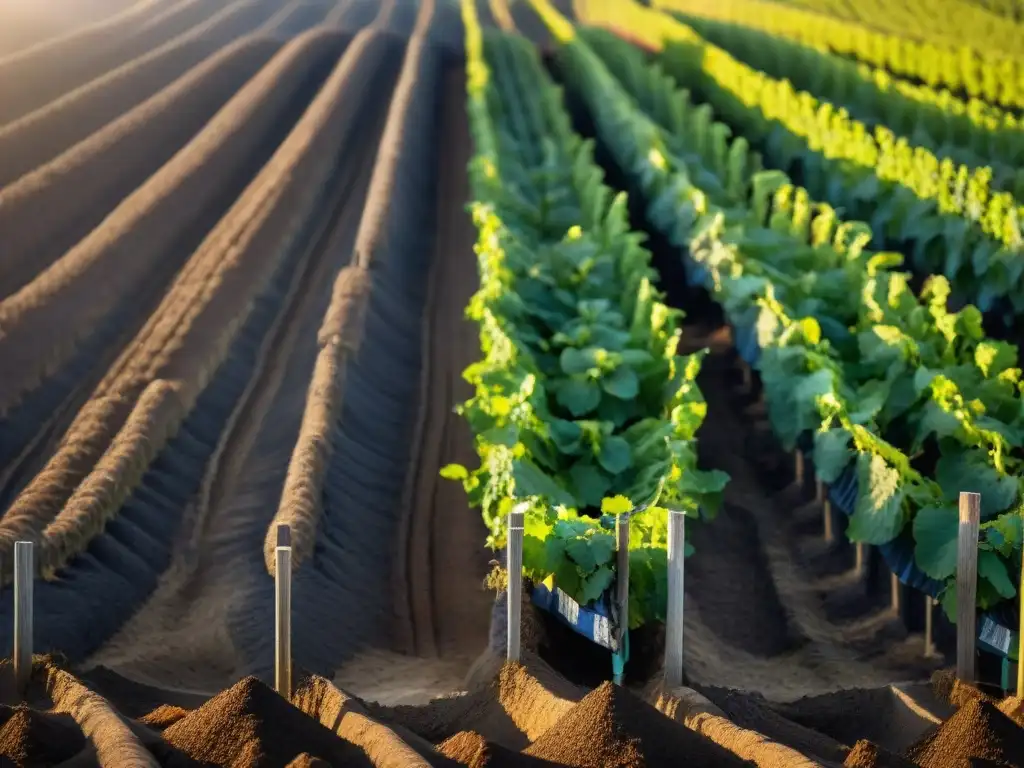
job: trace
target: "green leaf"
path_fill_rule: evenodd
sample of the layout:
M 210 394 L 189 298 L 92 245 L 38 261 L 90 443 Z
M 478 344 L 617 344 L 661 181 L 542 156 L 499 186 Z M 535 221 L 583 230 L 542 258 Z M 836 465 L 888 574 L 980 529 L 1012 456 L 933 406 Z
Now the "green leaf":
M 596 507 L 601 504 L 606 493 L 611 487 L 611 480 L 603 473 L 599 467 L 588 462 L 578 462 L 570 469 L 570 475 L 579 501 L 584 505 L 590 507 Z
M 1015 478 L 1000 474 L 990 463 L 986 453 L 977 449 L 960 451 L 942 456 L 936 464 L 935 479 L 943 490 L 943 497 L 948 501 L 958 500 L 961 491 L 981 493 L 981 514 L 983 518 L 988 518 L 1006 510 L 1016 502 L 1018 494 L 1018 483 Z
M 555 585 L 576 600 L 580 600 L 581 577 L 574 562 L 568 559 L 562 559 L 554 573 L 554 577 Z
M 980 551 L 978 559 L 978 576 L 987 580 L 1001 597 L 1009 599 L 1016 595 L 1016 590 L 1008 574 L 1005 562 L 993 551 Z
M 632 458 L 630 446 L 626 439 L 618 436 L 612 436 L 602 441 L 598 457 L 598 461 L 605 470 L 614 475 L 619 474 L 630 466 L 632 462 Z
M 582 572 L 587 573 L 591 572 L 598 566 L 588 538 L 580 537 L 568 541 L 565 548 L 566 553 L 578 566 Z
M 575 422 L 559 419 L 551 419 L 550 428 L 552 439 L 561 453 L 572 455 L 578 452 L 581 446 L 583 431 L 581 427 Z
M 860 454 L 857 461 L 858 497 L 849 525 L 847 533 L 851 540 L 874 544 L 887 543 L 898 535 L 903 526 L 902 504 L 904 493 L 900 486 L 900 475 L 898 471 L 890 467 L 882 457 L 874 454 Z
M 469 476 L 468 470 L 464 466 L 457 464 L 448 464 L 439 471 L 440 476 L 446 479 L 460 481 L 466 480 Z
M 611 585 L 614 579 L 614 571 L 606 565 L 602 565 L 592 574 L 583 580 L 581 595 L 581 602 L 585 605 L 590 603 L 599 599 Z
M 595 533 L 590 538 L 590 545 L 595 563 L 599 566 L 604 565 L 612 561 L 615 555 L 616 547 L 615 537 L 607 533 Z
M 598 367 L 602 355 L 606 354 L 603 350 L 594 348 L 578 349 L 569 347 L 563 350 L 560 357 L 560 365 L 563 372 L 568 375 L 583 374 L 594 368 Z
M 562 382 L 558 390 L 557 401 L 563 406 L 576 418 L 582 417 L 593 411 L 599 404 L 601 400 L 601 389 L 593 380 L 575 378 Z
M 605 391 L 613 396 L 622 400 L 629 400 L 635 398 L 639 392 L 639 379 L 635 371 L 624 365 L 620 365 L 611 374 L 601 379 L 601 385 Z
M 849 446 L 852 437 L 849 431 L 841 428 L 815 433 L 813 460 L 816 475 L 823 483 L 832 483 L 836 481 L 852 459 L 853 453 Z
M 515 485 L 515 494 L 517 498 L 536 496 L 540 497 L 552 505 L 564 505 L 570 507 L 575 506 L 575 499 L 553 479 L 528 459 L 523 458 L 513 461 L 513 477 Z
M 915 561 L 924 573 L 931 578 L 941 580 L 951 577 L 955 572 L 957 561 L 957 546 L 959 525 L 957 509 L 950 507 L 926 507 L 919 510 L 913 521 L 913 535 L 915 542 Z

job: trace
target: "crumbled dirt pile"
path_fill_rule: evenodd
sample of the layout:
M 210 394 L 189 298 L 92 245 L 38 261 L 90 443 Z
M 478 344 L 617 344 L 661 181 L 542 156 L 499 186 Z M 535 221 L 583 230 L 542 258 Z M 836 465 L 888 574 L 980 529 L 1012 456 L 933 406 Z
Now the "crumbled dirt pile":
M 165 730 L 162 735 L 166 741 L 193 759 L 217 766 L 240 768 L 286 765 L 304 753 L 322 759 L 335 766 L 371 766 L 370 762 L 362 752 L 298 710 L 254 677 L 248 677 L 215 697 Z
M 923 768 L 971 768 L 974 759 L 984 759 L 992 761 L 997 765 L 1014 766 L 1024 765 L 1024 731 L 990 701 L 981 699 L 971 699 L 962 705 L 960 709 L 934 732 L 909 749 L 907 756 Z
M 331 768 L 331 764 L 317 757 L 309 755 L 308 753 L 304 753 L 288 764 L 287 768 Z
M 68 716 L 40 712 L 21 706 L 13 708 L 4 706 L 0 711 L 0 757 L 9 759 L 16 765 L 38 766 L 55 765 L 75 756 L 87 747 L 86 738 L 75 722 Z
M 177 706 L 164 704 L 156 708 L 151 712 L 140 718 L 140 722 L 158 730 L 164 730 L 187 716 L 190 711 Z
M 481 734 L 471 731 L 463 731 L 452 736 L 438 746 L 438 751 L 450 758 L 471 768 L 539 768 L 550 765 L 547 761 L 507 749 L 497 744 L 487 741 Z
M 902 756 L 895 754 L 867 740 L 858 740 L 843 764 L 845 768 L 915 768 L 915 764 Z
M 940 670 L 932 674 L 931 683 L 934 694 L 940 699 L 956 707 L 960 707 L 969 701 L 976 700 L 994 701 L 992 698 L 975 686 L 957 679 L 954 670 Z
M 1002 712 L 1015 722 L 1019 726 L 1024 727 L 1024 700 L 1015 696 L 1009 696 L 999 703 L 998 708 Z
M 583 698 L 527 750 L 527 754 L 557 763 L 580 768 L 635 768 L 666 765 L 714 767 L 742 766 L 750 764 L 668 718 L 627 690 L 606 682 Z

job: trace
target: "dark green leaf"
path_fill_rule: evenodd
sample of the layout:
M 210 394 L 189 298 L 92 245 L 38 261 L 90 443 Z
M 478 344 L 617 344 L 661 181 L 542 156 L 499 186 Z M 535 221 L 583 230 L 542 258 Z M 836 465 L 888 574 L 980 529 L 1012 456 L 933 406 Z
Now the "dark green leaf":
M 614 436 L 602 440 L 598 460 L 602 467 L 613 475 L 618 474 L 628 468 L 632 461 L 630 445 L 623 437 Z
M 639 380 L 635 371 L 624 365 L 620 365 L 611 374 L 602 378 L 601 383 L 604 390 L 615 397 L 624 400 L 629 400 L 636 397 L 639 391 Z

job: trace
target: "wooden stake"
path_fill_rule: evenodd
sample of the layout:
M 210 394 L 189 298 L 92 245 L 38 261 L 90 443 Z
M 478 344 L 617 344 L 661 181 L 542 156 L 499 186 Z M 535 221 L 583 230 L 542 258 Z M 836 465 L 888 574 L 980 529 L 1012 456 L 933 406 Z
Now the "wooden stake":
M 616 633 L 618 640 L 618 647 L 622 649 L 628 627 L 629 603 L 629 529 L 630 513 L 621 513 L 616 519 L 617 560 L 616 565 L 616 602 L 618 606 L 618 615 L 620 619 L 616 628 Z M 618 685 L 623 684 L 622 676 L 617 674 L 614 681 Z
M 859 576 L 863 576 L 865 570 L 866 558 L 866 546 L 861 542 L 857 542 L 855 548 L 855 571 Z
M 973 684 L 976 674 L 976 608 L 978 541 L 980 521 L 980 493 L 961 492 L 959 499 L 959 518 L 958 555 L 956 576 L 957 604 L 957 678 Z
M 823 535 L 825 542 L 831 544 L 834 540 L 834 532 L 832 522 L 832 512 L 830 500 L 825 499 L 823 506 L 823 526 L 824 530 Z
M 33 546 L 31 542 L 19 541 L 15 543 L 14 560 L 14 666 L 16 686 L 19 695 L 24 695 L 29 684 L 32 672 L 33 640 L 33 589 L 34 583 Z
M 668 601 L 666 622 L 664 680 L 666 691 L 683 686 L 684 661 L 684 601 L 685 513 L 680 510 L 670 510 L 668 526 Z
M 1016 695 L 1020 698 L 1024 698 L 1024 605 L 1020 605 L 1019 610 L 1019 626 L 1017 672 L 1017 690 Z M 1022 564 L 1020 589 L 1024 589 L 1024 559 L 1022 559 Z M 1018 590 L 1018 596 L 1023 594 Z
M 525 514 L 528 504 L 524 501 L 509 513 L 507 543 L 507 569 L 508 573 L 507 592 L 507 652 L 506 657 L 508 661 L 519 661 L 521 653 L 521 625 L 523 546 Z
M 894 613 L 898 614 L 900 610 L 900 582 L 898 577 L 895 573 L 891 573 L 890 580 L 891 608 Z
M 794 483 L 798 488 L 803 489 L 804 483 L 804 456 L 802 451 L 798 448 L 794 452 Z
M 927 659 L 935 655 L 934 636 L 934 610 L 936 602 L 929 594 L 924 597 L 925 603 L 925 639 L 924 654 Z
M 275 686 L 278 693 L 290 701 L 292 692 L 291 613 L 291 545 L 290 526 L 281 523 L 277 530 L 277 545 L 275 551 L 276 577 L 276 599 L 275 603 L 276 623 L 276 631 Z

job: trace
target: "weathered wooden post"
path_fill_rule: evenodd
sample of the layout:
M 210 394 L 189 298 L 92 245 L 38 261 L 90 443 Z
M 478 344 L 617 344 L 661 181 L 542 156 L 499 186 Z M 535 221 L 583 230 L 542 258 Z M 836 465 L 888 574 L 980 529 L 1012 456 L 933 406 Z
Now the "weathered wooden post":
M 276 598 L 275 602 L 276 624 L 275 688 L 282 697 L 290 700 L 292 693 L 291 611 L 291 556 L 292 552 L 291 545 L 290 527 L 286 524 L 279 524 L 277 530 L 277 545 L 275 549 L 276 583 Z
M 508 573 L 507 596 L 507 661 L 519 661 L 521 653 L 521 627 L 523 548 L 525 513 L 528 504 L 523 502 L 509 513 L 507 543 L 507 569 Z
M 668 601 L 666 621 L 664 680 L 666 690 L 682 686 L 684 670 L 684 601 L 685 513 L 681 510 L 670 510 L 668 524 Z
M 956 674 L 959 679 L 971 683 L 975 682 L 976 670 L 976 604 L 979 530 L 980 524 L 980 493 L 961 492 L 959 499 L 959 516 L 958 551 L 956 579 L 957 597 L 957 661 Z
M 827 494 L 827 489 L 821 479 L 816 479 L 816 501 L 822 505 L 823 535 L 824 541 L 829 544 L 833 543 L 834 537 L 832 518 L 831 504 Z
M 616 631 L 618 638 L 619 649 L 623 647 L 628 630 L 629 602 L 629 526 L 631 513 L 625 512 L 618 515 L 616 519 L 616 542 L 617 546 L 616 565 L 616 603 L 618 607 L 619 622 Z M 622 673 L 615 673 L 615 684 L 621 685 L 623 681 Z
M 1016 695 L 1020 698 L 1024 698 L 1024 604 L 1019 609 L 1019 625 L 1017 673 L 1017 688 Z M 1022 594 L 1019 590 L 1024 588 L 1024 560 L 1022 560 L 1021 580 L 1019 585 L 1018 596 Z
M 33 542 L 19 541 L 14 544 L 14 667 L 16 686 L 19 695 L 25 695 L 32 673 L 33 641 L 33 589 L 34 583 Z
M 929 595 L 925 595 L 924 599 L 925 603 L 925 632 L 924 655 L 927 658 L 934 656 L 936 652 L 934 642 L 934 610 L 936 603 L 935 599 Z

